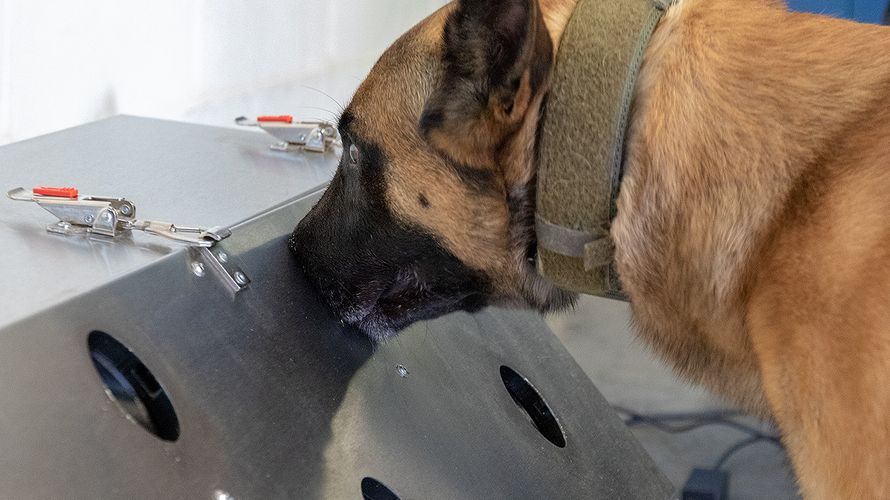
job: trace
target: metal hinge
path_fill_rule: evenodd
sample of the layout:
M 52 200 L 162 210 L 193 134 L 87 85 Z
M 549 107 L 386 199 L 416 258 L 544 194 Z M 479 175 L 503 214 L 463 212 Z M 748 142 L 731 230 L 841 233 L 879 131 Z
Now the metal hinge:
M 94 234 L 114 238 L 136 230 L 184 243 L 191 248 L 192 271 L 196 276 L 203 277 L 207 268 L 214 272 L 231 292 L 238 292 L 249 284 L 250 280 L 234 260 L 217 244 L 231 235 L 231 231 L 223 226 L 209 229 L 181 226 L 170 223 L 136 219 L 136 204 L 123 198 L 89 196 L 79 197 L 76 189 L 38 187 L 30 191 L 20 188 L 8 191 L 7 196 L 12 200 L 34 202 L 57 217 L 59 221 L 46 227 L 48 232 L 67 235 L 82 234 Z
M 281 141 L 271 145 L 270 148 L 277 151 L 284 151 L 299 150 L 322 153 L 331 149 L 339 143 L 339 135 L 333 124 L 322 121 L 294 121 L 293 117 L 288 115 L 279 116 L 261 116 L 252 121 L 243 116 L 235 119 L 236 125 L 258 127 Z
M 204 277 L 208 270 L 217 277 L 229 293 L 235 294 L 248 286 L 250 282 L 249 278 L 243 271 L 239 264 L 220 244 L 212 248 L 200 247 L 189 248 L 191 271 L 198 277 Z
M 34 202 L 57 217 L 60 221 L 47 227 L 47 231 L 66 235 L 87 233 L 115 237 L 129 231 L 136 230 L 199 247 L 210 247 L 232 234 L 227 228 L 217 227 L 209 229 L 181 226 L 170 223 L 136 219 L 136 204 L 123 198 L 89 196 L 79 197 L 75 188 L 51 188 L 39 187 L 30 192 L 21 187 L 8 191 L 7 196 L 13 200 Z

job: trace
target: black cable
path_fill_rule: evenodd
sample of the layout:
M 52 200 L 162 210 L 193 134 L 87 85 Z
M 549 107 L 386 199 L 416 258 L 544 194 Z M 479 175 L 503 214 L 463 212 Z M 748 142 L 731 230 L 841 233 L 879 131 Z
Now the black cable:
M 627 426 L 647 425 L 668 433 L 682 433 L 694 430 L 707 425 L 722 425 L 746 433 L 747 437 L 733 444 L 722 453 L 711 470 L 719 470 L 735 453 L 748 446 L 761 441 L 768 441 L 781 448 L 783 447 L 780 438 L 775 435 L 765 433 L 751 426 L 730 419 L 733 417 L 742 416 L 740 412 L 732 410 L 707 410 L 696 412 L 653 414 L 641 414 L 619 406 L 613 406 L 616 411 L 627 416 L 624 422 Z
M 642 414 L 625 408 L 620 406 L 612 406 L 617 412 L 637 416 L 643 416 L 649 418 L 663 421 L 692 420 L 703 418 L 723 418 L 743 415 L 738 410 L 703 410 L 692 412 L 658 413 L 646 414 Z
M 737 442 L 724 451 L 724 452 L 717 460 L 711 470 L 720 470 L 725 463 L 736 453 L 742 449 L 756 443 L 763 441 L 767 441 L 772 443 L 781 448 L 782 448 L 782 444 L 778 438 L 774 436 L 762 435 L 755 435 Z
M 615 405 L 613 408 L 620 413 L 624 414 L 628 417 L 624 422 L 627 426 L 648 425 L 669 433 L 684 433 L 708 425 L 723 425 L 753 435 L 764 435 L 760 430 L 742 423 L 731 420 L 730 417 L 741 416 L 741 412 L 730 410 L 707 410 L 699 412 L 654 414 L 641 414 Z M 682 422 L 686 424 L 672 425 L 668 422 Z

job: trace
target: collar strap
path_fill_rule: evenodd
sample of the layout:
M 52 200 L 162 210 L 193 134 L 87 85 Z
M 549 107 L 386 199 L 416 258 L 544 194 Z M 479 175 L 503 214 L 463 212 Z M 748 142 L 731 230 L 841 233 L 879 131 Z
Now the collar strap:
M 617 211 L 616 203 L 623 172 L 624 144 L 634 90 L 645 50 L 658 22 L 673 0 L 580 0 L 564 32 L 557 57 L 551 89 L 542 121 L 540 156 L 537 181 L 536 229 L 539 272 L 560 287 L 572 291 L 623 298 L 614 267 L 614 248 L 608 231 Z

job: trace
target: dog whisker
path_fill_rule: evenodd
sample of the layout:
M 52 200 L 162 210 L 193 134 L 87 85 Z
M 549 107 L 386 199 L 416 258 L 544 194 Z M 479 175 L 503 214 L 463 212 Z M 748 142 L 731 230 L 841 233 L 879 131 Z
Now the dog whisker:
M 341 113 L 345 110 L 345 106 L 336 99 L 329 94 L 317 88 L 306 85 L 300 85 L 300 87 L 310 90 L 314 91 L 323 95 L 331 100 L 335 104 L 336 104 L 339 110 L 339 113 Z

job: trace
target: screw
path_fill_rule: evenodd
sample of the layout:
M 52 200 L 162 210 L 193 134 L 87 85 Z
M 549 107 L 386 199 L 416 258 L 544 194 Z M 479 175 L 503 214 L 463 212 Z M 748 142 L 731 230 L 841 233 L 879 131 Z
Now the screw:
M 90 214 L 83 216 L 83 221 L 87 224 L 92 224 L 94 220 L 94 216 Z
M 226 263 L 228 259 L 227 255 L 223 250 L 219 250 L 217 253 L 217 257 L 220 262 L 222 263 Z
M 102 219 L 104 223 L 109 224 L 112 222 L 113 218 L 112 214 L 108 212 L 106 212 L 102 215 Z
M 198 277 L 203 277 L 205 274 L 205 268 L 203 263 L 199 262 L 194 262 L 191 264 L 191 268 L 194 275 Z
M 405 378 L 409 373 L 409 372 L 405 366 L 401 365 L 397 365 L 397 370 L 400 377 Z
M 120 209 L 121 213 L 126 216 L 129 216 L 131 212 L 129 205 L 122 205 Z
M 233 275 L 233 277 L 235 281 L 238 285 L 243 286 L 248 285 L 249 281 L 247 277 L 244 273 L 240 271 L 236 271 Z

